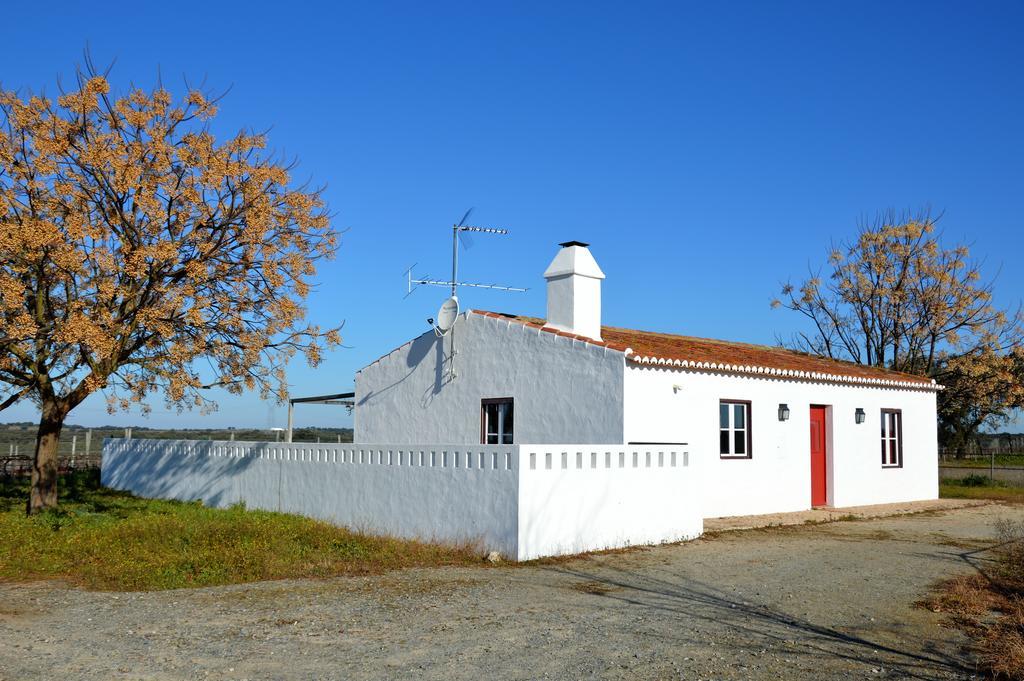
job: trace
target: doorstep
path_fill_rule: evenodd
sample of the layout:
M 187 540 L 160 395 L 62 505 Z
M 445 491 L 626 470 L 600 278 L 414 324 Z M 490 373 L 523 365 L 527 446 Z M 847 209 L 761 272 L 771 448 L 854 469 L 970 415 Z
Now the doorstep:
M 830 522 L 842 520 L 875 518 L 933 511 L 942 511 L 968 507 L 983 506 L 994 502 L 987 500 L 957 499 L 937 499 L 931 500 L 838 508 L 817 508 L 803 511 L 757 515 L 705 518 L 703 526 L 705 532 L 715 532 L 823 522 Z

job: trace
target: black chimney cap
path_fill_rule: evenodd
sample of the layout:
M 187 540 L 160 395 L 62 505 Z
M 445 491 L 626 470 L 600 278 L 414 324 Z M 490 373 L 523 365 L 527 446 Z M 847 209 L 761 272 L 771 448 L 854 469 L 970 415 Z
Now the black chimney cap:
M 573 240 L 574 241 L 569 241 L 558 244 L 564 248 L 573 246 L 588 247 L 590 244 L 579 241 Z

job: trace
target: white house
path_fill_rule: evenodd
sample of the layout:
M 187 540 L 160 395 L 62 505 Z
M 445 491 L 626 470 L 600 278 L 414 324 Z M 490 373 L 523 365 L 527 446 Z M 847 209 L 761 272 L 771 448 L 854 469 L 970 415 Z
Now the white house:
M 427 332 L 357 372 L 355 383 L 355 442 L 453 442 L 468 445 L 522 445 L 544 443 L 616 443 L 636 447 L 674 447 L 686 450 L 699 467 L 702 517 L 795 511 L 820 506 L 840 507 L 938 498 L 936 382 L 921 377 L 816 357 L 782 348 L 601 326 L 601 285 L 604 275 L 585 243 L 566 242 L 547 269 L 547 320 L 471 309 L 460 315 L 448 335 Z
M 699 536 L 708 517 L 928 499 L 937 497 L 936 384 L 918 377 L 817 358 L 784 349 L 601 326 L 601 283 L 604 276 L 585 244 L 568 241 L 545 272 L 548 288 L 547 320 L 481 311 L 460 314 L 444 336 L 429 331 L 361 370 L 355 378 L 355 443 L 314 443 L 109 440 L 103 444 L 102 483 L 146 496 L 193 500 L 220 507 L 243 501 L 250 507 L 304 514 L 361 530 L 427 540 L 471 542 L 518 560 L 633 545 L 678 541 Z

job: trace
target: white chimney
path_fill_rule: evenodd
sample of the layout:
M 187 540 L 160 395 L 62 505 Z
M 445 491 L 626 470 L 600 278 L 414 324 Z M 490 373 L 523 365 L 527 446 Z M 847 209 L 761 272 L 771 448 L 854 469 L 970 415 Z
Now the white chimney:
M 547 319 L 545 327 L 567 332 L 601 341 L 601 281 L 605 277 L 588 248 L 588 244 L 576 241 L 570 241 L 560 244 L 561 248 L 543 275 L 547 281 Z

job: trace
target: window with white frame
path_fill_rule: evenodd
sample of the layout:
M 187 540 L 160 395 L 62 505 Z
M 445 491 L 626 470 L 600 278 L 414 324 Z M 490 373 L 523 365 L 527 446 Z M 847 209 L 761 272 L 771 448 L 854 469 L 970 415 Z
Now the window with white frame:
M 750 401 L 720 400 L 720 457 L 725 458 L 751 458 L 751 430 L 750 417 L 751 405 Z
M 513 398 L 498 398 L 496 399 L 482 399 L 481 404 L 481 444 L 513 444 L 514 420 Z
M 902 414 L 900 409 L 881 409 L 881 443 L 882 467 L 902 467 Z

